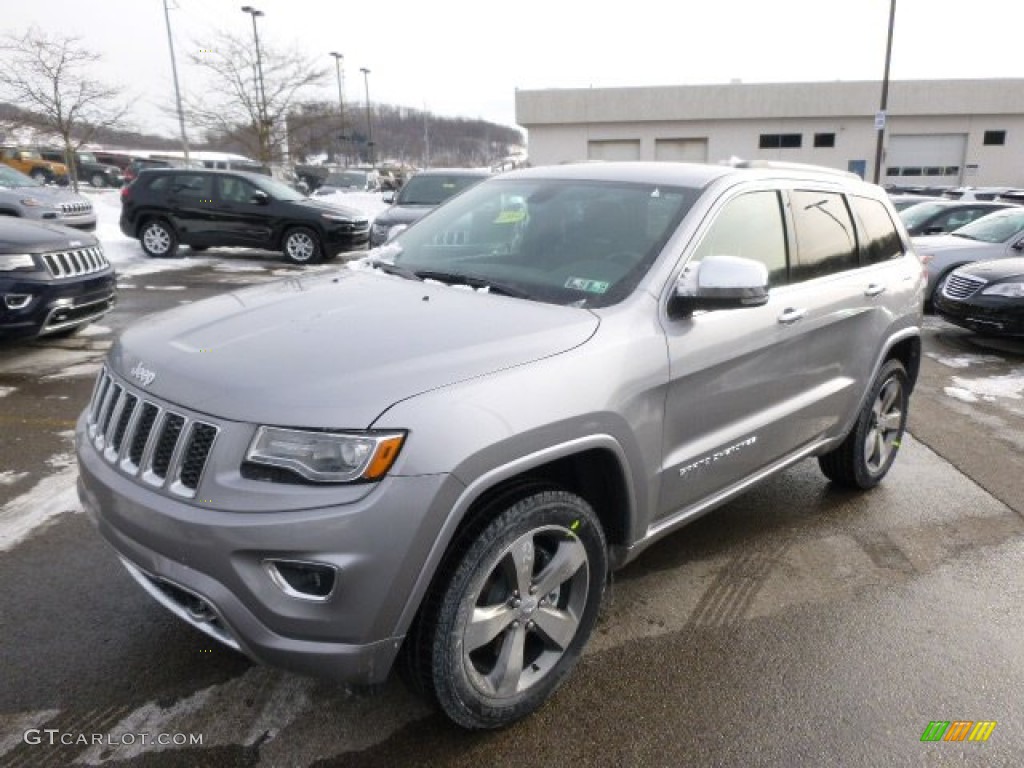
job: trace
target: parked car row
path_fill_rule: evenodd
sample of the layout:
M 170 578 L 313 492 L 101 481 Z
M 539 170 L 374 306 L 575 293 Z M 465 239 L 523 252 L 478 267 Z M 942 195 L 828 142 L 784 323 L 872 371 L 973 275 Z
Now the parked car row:
M 0 217 L 13 217 L 38 220 L 67 226 L 82 230 L 91 231 L 96 227 L 96 215 L 91 202 L 84 196 L 62 188 L 51 186 L 4 165 L 0 165 Z

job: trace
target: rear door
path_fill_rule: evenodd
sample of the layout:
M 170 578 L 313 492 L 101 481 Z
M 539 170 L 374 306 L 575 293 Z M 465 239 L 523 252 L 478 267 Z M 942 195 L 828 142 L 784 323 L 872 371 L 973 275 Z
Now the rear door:
M 271 248 L 272 231 L 270 210 L 273 206 L 273 199 L 267 204 L 256 203 L 256 195 L 260 191 L 254 184 L 239 176 L 217 174 L 214 211 L 220 237 L 220 244 L 225 245 L 259 248 Z
M 168 208 L 174 225 L 182 242 L 197 245 L 215 245 L 218 227 L 213 212 L 213 181 L 210 174 L 181 172 L 172 175 L 167 194 Z

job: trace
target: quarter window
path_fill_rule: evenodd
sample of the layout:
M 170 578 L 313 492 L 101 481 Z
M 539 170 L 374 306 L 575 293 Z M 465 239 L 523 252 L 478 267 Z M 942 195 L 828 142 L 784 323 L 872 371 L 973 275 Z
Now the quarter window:
M 859 266 L 853 223 L 842 196 L 838 193 L 807 191 L 793 191 L 791 195 L 792 211 L 796 235 L 797 259 L 792 271 L 792 280 L 796 282 L 838 273 Z
M 206 175 L 192 174 L 174 175 L 171 191 L 179 197 L 189 199 L 210 202 L 212 197 L 212 178 Z
M 854 196 L 849 199 L 862 227 L 862 251 L 865 261 L 870 264 L 885 261 L 903 256 L 904 250 L 903 242 L 884 204 L 876 200 Z
M 724 255 L 744 257 L 762 262 L 767 266 L 769 273 L 769 286 L 777 286 L 787 283 L 787 253 L 786 240 L 778 192 L 764 191 L 744 194 L 728 202 L 719 213 L 696 249 L 693 259 L 699 260 L 712 255 Z

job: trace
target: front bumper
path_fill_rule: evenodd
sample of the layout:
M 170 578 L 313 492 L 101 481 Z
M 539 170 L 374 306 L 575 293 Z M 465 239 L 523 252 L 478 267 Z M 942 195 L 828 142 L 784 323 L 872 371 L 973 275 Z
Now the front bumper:
M 315 508 L 228 512 L 211 506 L 210 487 L 220 483 L 251 493 L 288 493 L 288 485 L 231 477 L 224 467 L 212 467 L 208 475 L 220 476 L 201 486 L 195 500 L 175 499 L 126 476 L 94 446 L 87 433 L 87 415 L 83 414 L 76 433 L 80 471 L 78 490 L 84 509 L 135 579 L 160 603 L 210 636 L 260 662 L 298 672 L 355 684 L 375 684 L 385 680 L 401 645 L 403 628 L 398 624 L 438 531 L 462 486 L 450 476 L 389 477 L 351 502 Z M 325 563 L 336 568 L 336 585 L 328 599 L 316 601 L 287 594 L 267 573 L 267 560 Z M 291 486 L 297 496 L 307 487 Z
M 45 279 L 0 278 L 0 338 L 23 338 L 57 333 L 95 321 L 111 310 L 116 305 L 116 274 L 111 270 L 106 273 L 85 278 Z M 26 297 L 32 297 L 24 306 L 8 306 L 8 297 Z
M 934 299 L 934 309 L 936 313 L 949 322 L 979 333 L 995 335 L 1024 336 L 1024 300 L 976 294 L 965 300 L 950 299 L 940 291 Z
M 366 250 L 369 242 L 370 232 L 368 224 L 363 227 L 354 227 L 348 224 L 341 224 L 334 226 L 326 227 L 324 247 L 326 251 L 332 255 L 348 251 Z

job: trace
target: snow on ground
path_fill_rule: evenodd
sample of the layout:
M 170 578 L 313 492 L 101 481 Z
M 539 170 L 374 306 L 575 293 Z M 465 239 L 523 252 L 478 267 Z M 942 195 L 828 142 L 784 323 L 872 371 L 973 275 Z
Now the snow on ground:
M 948 367 L 960 369 L 967 368 L 973 365 L 1002 362 L 1003 358 L 995 355 L 979 354 L 963 354 L 950 357 L 941 355 L 934 353 L 928 353 L 929 357 Z
M 95 234 L 103 245 L 106 256 L 118 271 L 119 277 L 124 278 L 168 271 L 187 269 L 202 265 L 213 265 L 220 271 L 264 271 L 262 266 L 221 262 L 215 255 L 194 256 L 185 246 L 181 249 L 179 257 L 168 259 L 154 259 L 147 256 L 136 239 L 127 237 L 120 231 L 119 222 L 121 210 L 120 191 L 115 189 L 98 190 L 86 187 L 80 190 L 91 198 L 97 215 L 97 227 Z M 318 196 L 316 200 L 354 209 L 366 215 L 372 221 L 375 216 L 389 206 L 381 200 L 381 193 L 349 192 Z M 244 253 L 244 249 L 230 249 L 239 253 Z
M 952 381 L 957 389 L 966 391 L 975 396 L 990 402 L 1002 398 L 1018 400 L 1024 398 L 1024 368 L 1015 369 L 1008 374 L 972 379 L 956 376 L 952 377 Z

